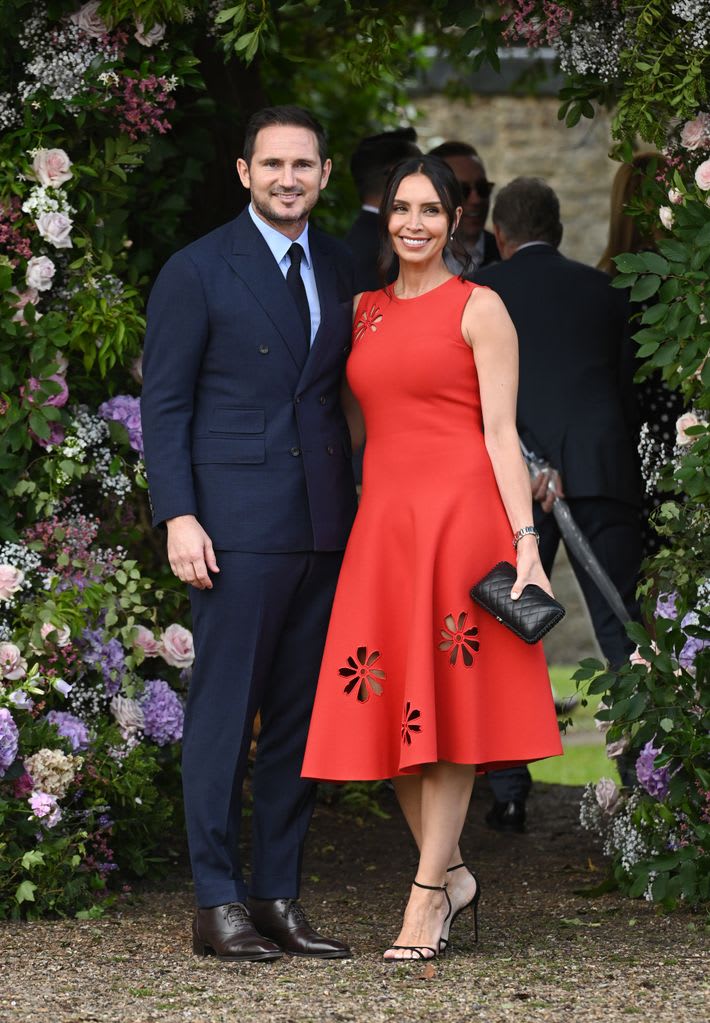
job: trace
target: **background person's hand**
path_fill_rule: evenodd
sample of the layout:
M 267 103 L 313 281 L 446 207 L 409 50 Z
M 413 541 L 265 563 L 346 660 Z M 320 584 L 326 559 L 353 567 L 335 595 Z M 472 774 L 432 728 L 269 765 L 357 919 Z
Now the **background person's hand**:
M 561 478 L 558 472 L 551 468 L 546 468 L 539 473 L 531 482 L 532 494 L 533 499 L 541 504 L 542 510 L 547 513 L 552 509 L 556 497 L 564 498 L 564 494 Z
M 219 572 L 213 547 L 210 538 L 194 516 L 186 515 L 167 520 L 168 535 L 167 552 L 172 571 L 182 581 L 199 589 L 210 589 L 214 586 L 208 572 Z

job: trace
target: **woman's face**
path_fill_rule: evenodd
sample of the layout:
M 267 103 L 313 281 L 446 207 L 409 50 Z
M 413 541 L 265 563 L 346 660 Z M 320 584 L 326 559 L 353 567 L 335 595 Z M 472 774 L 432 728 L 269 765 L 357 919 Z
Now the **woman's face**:
M 456 224 L 450 225 L 442 202 L 433 184 L 425 174 L 417 173 L 405 177 L 397 188 L 388 224 L 388 228 L 395 253 L 402 261 L 413 264 L 426 263 L 441 254 L 461 215 L 460 207 L 456 212 Z

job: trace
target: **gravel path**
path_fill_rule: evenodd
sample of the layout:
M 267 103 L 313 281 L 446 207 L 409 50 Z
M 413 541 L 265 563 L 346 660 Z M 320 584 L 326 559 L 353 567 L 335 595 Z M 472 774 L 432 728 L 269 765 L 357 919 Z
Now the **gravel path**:
M 538 785 L 530 804 L 531 825 L 527 836 L 499 836 L 480 825 L 488 799 L 484 783 L 473 801 L 462 847 L 482 878 L 481 943 L 475 947 L 461 918 L 453 930 L 454 951 L 431 965 L 383 966 L 380 953 L 397 932 L 402 903 L 414 870 L 414 855 L 390 796 L 383 801 L 391 819 L 359 821 L 320 805 L 310 835 L 303 899 L 311 917 L 324 930 L 350 940 L 353 959 L 327 963 L 286 958 L 273 964 L 228 965 L 192 956 L 189 941 L 192 890 L 184 874 L 159 890 L 150 888 L 104 920 L 2 925 L 3 969 L 0 973 L 0 1020 L 4 1023 L 145 1023 L 152 1020 L 199 1023 L 360 1023 L 544 1021 L 612 1021 L 634 1017 L 678 1023 L 704 1023 L 710 1016 L 706 917 L 684 913 L 664 917 L 644 902 L 630 902 L 612 893 L 592 900 L 574 893 L 604 877 L 604 861 L 576 822 L 577 789 Z

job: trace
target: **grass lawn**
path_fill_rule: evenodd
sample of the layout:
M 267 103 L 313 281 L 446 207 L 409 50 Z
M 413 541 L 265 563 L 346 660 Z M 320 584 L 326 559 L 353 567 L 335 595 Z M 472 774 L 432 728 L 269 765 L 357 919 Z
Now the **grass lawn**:
M 615 763 L 606 757 L 603 735 L 595 728 L 594 713 L 600 697 L 592 696 L 586 707 L 578 706 L 571 714 L 574 723 L 562 738 L 565 755 L 530 764 L 530 771 L 534 780 L 549 783 L 569 785 L 580 785 L 597 781 L 602 777 L 610 777 L 619 782 Z M 577 692 L 572 676 L 576 666 L 550 666 L 551 681 L 557 697 L 562 698 Z

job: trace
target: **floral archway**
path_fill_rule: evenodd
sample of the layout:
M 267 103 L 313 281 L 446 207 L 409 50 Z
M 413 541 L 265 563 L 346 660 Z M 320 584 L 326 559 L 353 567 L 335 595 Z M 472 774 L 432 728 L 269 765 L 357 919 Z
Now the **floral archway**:
M 613 102 L 618 158 L 629 159 L 637 136 L 668 153 L 644 215 L 659 223 L 657 251 L 620 256 L 616 283 L 637 298 L 657 297 L 637 326 L 644 373 L 656 370 L 682 393 L 688 409 L 675 451 L 652 471 L 669 497 L 656 516 L 663 547 L 645 567 L 646 627 L 632 627 L 639 655 L 616 676 L 589 661 L 580 667 L 580 683 L 604 695 L 609 742 L 623 742 L 638 759 L 640 787 L 628 796 L 609 786 L 587 794 L 583 819 L 604 834 L 619 886 L 669 905 L 706 900 L 709 892 L 710 784 L 710 653 L 709 431 L 710 103 L 710 14 L 703 0 L 661 0 L 650 6 L 626 0 L 515 0 L 466 5 L 450 2 L 386 4 L 309 0 L 296 4 L 121 0 L 115 3 L 11 0 L 0 13 L 0 619 L 0 915 L 97 914 L 136 876 L 148 875 L 170 864 L 168 836 L 179 815 L 178 755 L 183 700 L 193 656 L 182 591 L 165 570 L 160 541 L 149 529 L 138 405 L 144 301 L 151 277 L 164 258 L 193 234 L 233 215 L 239 202 L 228 170 L 250 111 L 267 102 L 297 101 L 312 107 L 331 129 L 339 202 L 323 206 L 325 224 L 338 230 L 353 198 L 345 171 L 347 153 L 375 110 L 379 124 L 398 123 L 405 114 L 402 84 L 431 44 L 459 67 L 497 61 L 496 48 L 511 42 L 554 47 L 566 76 L 561 113 L 570 124 Z

